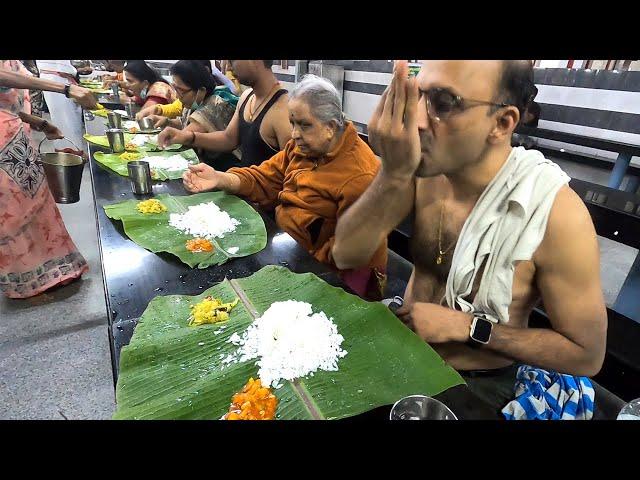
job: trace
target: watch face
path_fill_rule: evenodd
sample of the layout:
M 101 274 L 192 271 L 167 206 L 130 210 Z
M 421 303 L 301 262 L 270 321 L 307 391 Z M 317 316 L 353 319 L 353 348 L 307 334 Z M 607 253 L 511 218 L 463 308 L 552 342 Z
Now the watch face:
M 476 317 L 475 322 L 475 327 L 473 331 L 472 338 L 477 341 L 483 343 L 488 343 L 492 329 L 492 325 L 490 321 L 480 318 Z

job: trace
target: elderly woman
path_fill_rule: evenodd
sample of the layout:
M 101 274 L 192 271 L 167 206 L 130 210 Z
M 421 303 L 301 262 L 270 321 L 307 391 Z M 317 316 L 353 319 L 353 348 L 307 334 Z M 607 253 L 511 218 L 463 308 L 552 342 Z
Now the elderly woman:
M 242 195 L 268 209 L 275 208 L 277 224 L 286 231 L 319 261 L 335 268 L 332 251 L 337 220 L 369 186 L 379 169 L 379 162 L 367 144 L 360 139 L 352 123 L 346 122 L 341 107 L 341 99 L 335 87 L 328 81 L 313 75 L 307 75 L 298 83 L 290 94 L 288 106 L 293 136 L 283 150 L 258 166 L 231 169 L 225 174 L 203 164 L 193 166 L 183 176 L 184 187 L 191 192 L 222 190 L 232 194 Z M 340 272 L 345 283 L 361 296 L 373 299 L 381 298 L 387 257 L 385 241 L 378 249 L 367 267 L 357 271 L 349 270 Z
M 144 108 L 157 104 L 168 104 L 173 102 L 176 96 L 174 89 L 152 68 L 143 60 L 132 60 L 127 62 L 124 68 L 124 73 L 126 81 L 126 88 L 133 96 L 133 102 Z

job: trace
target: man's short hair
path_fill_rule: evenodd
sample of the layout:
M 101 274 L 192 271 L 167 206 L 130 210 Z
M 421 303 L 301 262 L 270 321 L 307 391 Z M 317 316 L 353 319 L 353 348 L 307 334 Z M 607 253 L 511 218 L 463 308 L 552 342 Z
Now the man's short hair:
M 527 60 L 507 60 L 503 62 L 503 66 L 497 89 L 497 97 L 504 103 L 516 106 L 520 112 L 520 116 L 523 117 L 526 110 L 537 94 L 538 90 L 534 83 L 534 76 L 532 63 Z
M 263 61 L 265 68 L 269 68 L 270 69 L 273 65 L 274 61 L 272 60 L 263 60 Z

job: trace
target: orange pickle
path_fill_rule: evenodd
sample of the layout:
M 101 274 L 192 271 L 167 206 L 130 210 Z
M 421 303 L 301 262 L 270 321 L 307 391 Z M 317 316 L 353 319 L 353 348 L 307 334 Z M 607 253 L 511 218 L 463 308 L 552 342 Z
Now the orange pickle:
M 196 237 L 196 238 L 188 240 L 185 245 L 186 249 L 194 253 L 205 252 L 209 252 L 213 251 L 213 244 L 208 240 L 200 237 Z
M 251 377 L 241 391 L 232 396 L 232 402 L 229 408 L 229 412 L 222 418 L 226 420 L 274 420 L 278 402 L 278 400 L 269 387 L 263 387 L 260 379 L 255 380 Z

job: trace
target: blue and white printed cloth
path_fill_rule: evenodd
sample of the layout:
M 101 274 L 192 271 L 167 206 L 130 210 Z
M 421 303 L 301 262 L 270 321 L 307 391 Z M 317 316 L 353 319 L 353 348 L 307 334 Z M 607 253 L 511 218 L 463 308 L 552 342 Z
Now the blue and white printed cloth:
M 590 420 L 593 416 L 595 392 L 591 381 L 586 377 L 578 377 L 552 372 L 526 365 L 521 365 L 518 370 L 516 378 L 515 399 L 508 403 L 501 411 L 507 420 Z

